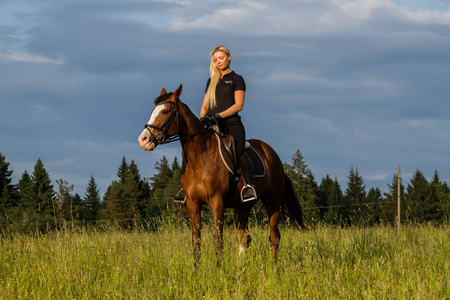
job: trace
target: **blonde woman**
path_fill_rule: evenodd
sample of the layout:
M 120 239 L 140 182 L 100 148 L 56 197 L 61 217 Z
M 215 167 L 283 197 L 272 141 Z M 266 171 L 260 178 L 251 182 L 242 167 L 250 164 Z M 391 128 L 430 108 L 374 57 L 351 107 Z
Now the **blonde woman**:
M 230 69 L 231 56 L 230 52 L 224 45 L 216 47 L 211 53 L 210 77 L 207 81 L 204 98 L 200 113 L 201 121 L 207 123 L 215 119 L 218 123 L 221 131 L 234 137 L 236 144 L 237 151 L 245 180 L 246 181 L 245 192 L 243 196 L 244 201 L 256 199 L 253 177 L 254 175 L 253 165 L 249 157 L 245 151 L 245 130 L 238 113 L 243 109 L 244 103 L 246 86 L 243 77 Z

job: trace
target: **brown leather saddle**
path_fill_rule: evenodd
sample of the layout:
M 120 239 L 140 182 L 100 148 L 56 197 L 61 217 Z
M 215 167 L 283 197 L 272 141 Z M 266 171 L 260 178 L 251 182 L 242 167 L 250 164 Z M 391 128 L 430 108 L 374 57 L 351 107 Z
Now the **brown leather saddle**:
M 229 171 L 235 176 L 236 180 L 239 180 L 240 176 L 239 171 L 239 162 L 236 151 L 235 142 L 234 138 L 229 135 L 215 133 L 218 141 L 220 156 L 223 162 Z M 265 176 L 266 170 L 262 159 L 255 149 L 251 147 L 250 143 L 246 142 L 246 151 L 252 161 L 255 172 L 253 177 L 261 177 Z

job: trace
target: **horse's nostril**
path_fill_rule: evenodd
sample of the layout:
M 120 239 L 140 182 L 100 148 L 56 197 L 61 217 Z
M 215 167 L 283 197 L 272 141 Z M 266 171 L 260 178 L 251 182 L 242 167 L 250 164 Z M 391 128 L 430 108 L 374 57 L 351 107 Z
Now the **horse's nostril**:
M 148 137 L 144 135 L 140 135 L 138 139 L 139 143 L 143 143 L 147 142 L 148 138 Z

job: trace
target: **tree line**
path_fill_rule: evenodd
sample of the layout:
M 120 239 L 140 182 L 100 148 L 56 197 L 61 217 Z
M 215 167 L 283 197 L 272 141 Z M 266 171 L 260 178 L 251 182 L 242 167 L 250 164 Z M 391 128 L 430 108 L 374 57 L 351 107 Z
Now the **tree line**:
M 187 218 L 185 210 L 181 205 L 174 204 L 173 197 L 179 193 L 181 188 L 180 177 L 182 168 L 176 156 L 170 164 L 165 156 L 155 164 L 155 174 L 149 178 L 143 178 L 140 174 L 138 167 L 132 159 L 129 164 L 124 156 L 117 172 L 117 179 L 113 180 L 102 197 L 92 174 L 89 180 L 84 195 L 74 194 L 74 186 L 62 179 L 57 179 L 54 187 L 41 159 L 38 159 L 31 174 L 25 170 L 17 184 L 12 184 L 12 172 L 4 155 L 0 154 L 0 230 L 4 233 L 11 229 L 22 232 L 45 231 L 68 223 L 83 226 L 118 226 L 129 229 L 138 224 L 150 224 L 154 217 L 183 219 Z M 303 208 L 305 216 L 310 222 L 332 224 L 341 226 L 356 225 L 395 224 L 397 214 L 397 199 L 398 179 L 395 173 L 386 193 L 381 193 L 380 188 L 370 188 L 367 192 L 364 180 L 357 168 L 351 167 L 348 174 L 348 180 L 345 188 L 341 188 L 337 178 L 326 175 L 318 184 L 306 163 L 300 150 L 296 150 L 290 163 L 284 163 L 285 172 L 291 180 L 295 192 Z M 402 222 L 442 222 L 448 220 L 450 213 L 450 190 L 446 182 L 441 180 L 437 171 L 429 182 L 420 170 L 416 170 L 406 187 L 401 182 L 400 189 Z M 263 205 L 255 205 L 254 215 L 264 215 Z

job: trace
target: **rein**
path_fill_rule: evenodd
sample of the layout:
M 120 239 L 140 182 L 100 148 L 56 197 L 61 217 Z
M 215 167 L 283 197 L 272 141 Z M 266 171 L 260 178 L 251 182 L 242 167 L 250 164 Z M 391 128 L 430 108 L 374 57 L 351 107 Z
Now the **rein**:
M 154 126 L 156 125 L 146 124 L 144 125 L 144 129 L 147 129 L 152 137 L 154 138 L 156 145 L 160 145 L 192 138 L 205 132 L 205 129 L 199 132 L 194 134 L 190 134 L 186 136 L 182 137 L 179 136 L 179 117 L 178 102 L 165 101 L 158 104 L 157 106 L 169 103 L 175 105 L 175 107 L 172 111 L 170 116 L 165 122 L 162 127 Z M 177 131 L 175 135 L 168 137 L 167 136 L 169 128 L 175 116 L 177 117 Z M 151 129 L 155 129 L 161 132 L 160 134 L 156 136 L 152 133 Z M 162 136 L 161 140 L 158 139 L 159 136 Z

